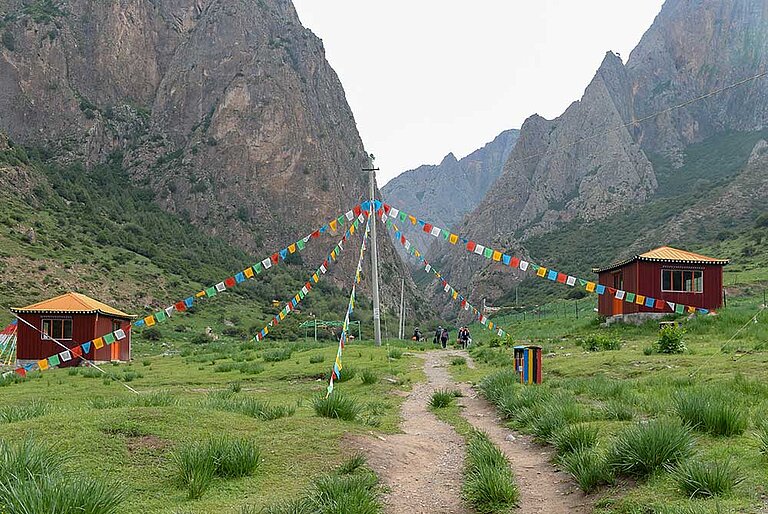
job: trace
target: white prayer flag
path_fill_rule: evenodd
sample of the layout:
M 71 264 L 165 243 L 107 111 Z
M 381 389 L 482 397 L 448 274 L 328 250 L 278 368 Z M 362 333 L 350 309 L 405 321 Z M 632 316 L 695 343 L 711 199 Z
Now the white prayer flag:
M 477 244 L 475 247 L 474 253 L 478 254 L 479 255 L 483 255 L 485 248 L 483 245 Z
M 226 290 L 226 286 L 225 286 L 224 282 L 220 282 L 215 285 L 215 287 L 218 292 L 222 292 Z
M 271 260 L 270 258 L 267 258 L 262 261 L 262 264 L 265 269 L 269 269 L 272 265 Z
M 431 233 L 431 235 L 436 237 L 440 235 L 441 231 L 440 228 L 436 227 L 433 226 L 430 233 Z
M 529 265 L 530 264 L 526 261 L 522 261 L 521 259 L 519 267 L 522 271 L 526 271 L 528 269 Z
M 576 277 L 572 276 L 568 276 L 566 283 L 566 284 L 570 286 L 574 286 L 576 282 Z
M 119 329 L 114 332 L 114 334 L 116 339 L 119 340 L 126 338 L 126 335 L 123 329 Z

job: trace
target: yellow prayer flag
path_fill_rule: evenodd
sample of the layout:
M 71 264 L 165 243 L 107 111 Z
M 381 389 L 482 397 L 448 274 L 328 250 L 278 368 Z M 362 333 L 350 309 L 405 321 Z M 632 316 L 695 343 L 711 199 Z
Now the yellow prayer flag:
M 150 327 L 156 324 L 156 323 L 155 319 L 153 315 L 151 315 L 146 317 L 145 316 L 144 321 L 146 326 Z
M 312 280 L 316 283 L 320 282 L 319 281 L 319 278 L 316 272 L 312 276 Z
M 337 228 L 337 220 L 333 220 L 329 222 L 329 225 L 332 231 L 336 232 Z
M 547 268 L 541 267 L 537 270 L 536 274 L 540 277 L 545 277 L 547 273 Z
M 294 298 L 295 299 L 297 303 L 301 300 L 301 298 L 299 294 L 296 294 Z
M 102 348 L 104 346 L 104 342 L 102 337 L 100 337 L 95 339 L 94 338 L 93 343 L 95 348 L 98 349 Z
M 253 270 L 250 266 L 249 268 L 247 268 L 243 271 L 244 275 L 248 278 L 253 278 L 254 274 Z
M 594 292 L 596 287 L 596 284 L 593 282 L 587 282 L 586 286 L 585 287 L 586 291 L 590 292 Z M 544 276 L 543 274 L 539 276 Z
M 296 249 L 296 243 L 289 245 L 288 249 L 290 254 L 291 254 L 295 253 Z
M 456 244 L 458 241 L 458 235 L 454 234 L 450 234 L 449 238 L 449 242 L 452 244 Z
M 500 261 L 502 256 L 501 252 L 494 250 L 492 255 L 492 259 L 495 261 Z
M 195 294 L 196 299 L 197 298 L 201 298 L 206 296 L 206 295 L 205 291 L 201 291 Z
M 280 311 L 279 316 L 280 320 L 283 320 L 285 318 L 285 314 L 284 311 Z
M 412 224 L 412 225 L 416 225 L 417 223 L 417 219 L 413 216 L 409 215 L 408 218 Z
M 414 256 L 418 258 L 421 255 L 419 251 L 418 250 L 414 250 Z
M 356 229 L 354 224 L 352 224 L 349 228 L 350 235 L 352 235 L 354 234 Z
M 458 295 L 458 292 L 455 290 L 454 289 L 452 296 L 453 299 L 457 299 Z
M 488 323 L 488 327 L 489 329 L 493 329 L 494 324 L 492 323 L 494 322 L 489 321 Z
M 696 308 L 692 306 L 688 306 L 687 309 L 688 312 L 691 313 L 695 313 L 696 309 Z
M 263 330 L 264 330 L 264 334 L 267 335 L 269 332 L 269 326 L 267 326 L 269 325 L 265 326 Z
M 646 297 L 642 295 L 636 295 L 635 303 L 639 305 L 643 305 L 645 303 L 645 299 Z
M 49 364 L 47 359 L 42 359 L 44 360 L 39 360 L 37 363 L 39 367 L 39 369 L 43 371 L 48 369 L 49 368 Z
M 341 361 L 337 354 L 335 362 L 338 367 L 338 368 L 340 371 L 343 367 Z

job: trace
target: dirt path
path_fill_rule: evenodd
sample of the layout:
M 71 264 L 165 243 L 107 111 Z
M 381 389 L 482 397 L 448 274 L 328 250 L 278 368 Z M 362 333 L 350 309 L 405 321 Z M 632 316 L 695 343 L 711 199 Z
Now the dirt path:
M 518 434 L 503 426 L 493 406 L 484 399 L 466 383 L 455 383 L 465 396 L 459 399 L 463 415 L 474 427 L 487 433 L 497 446 L 502 449 L 511 464 L 517 480 L 521 495 L 520 514 L 588 513 L 592 511 L 591 502 L 579 489 L 567 474 L 559 471 L 550 463 L 553 454 L 551 450 L 534 442 L 529 436 Z M 440 381 L 453 383 L 445 363 L 449 357 L 459 356 L 466 357 L 468 367 L 473 368 L 474 364 L 465 351 L 451 351 L 439 356 L 437 367 L 433 367 L 426 372 Z
M 446 364 L 448 357 L 461 356 L 466 357 L 468 366 L 475 367 L 466 352 L 456 351 L 445 352 L 432 351 L 418 356 L 423 357 L 427 382 L 416 385 L 402 406 L 402 433 L 388 436 L 350 436 L 346 442 L 353 449 L 362 451 L 389 491 L 384 497 L 387 514 L 468 514 L 473 512 L 461 499 L 463 461 L 465 450 L 463 438 L 428 410 L 428 402 L 434 390 L 442 388 L 459 388 L 465 396 L 458 400 L 462 408 L 462 414 L 474 427 L 483 431 L 502 449 L 512 465 L 521 493 L 521 504 L 515 513 L 534 514 L 589 513 L 592 509 L 591 504 L 566 474 L 558 471 L 549 462 L 552 456 L 550 450 L 533 442 L 530 437 L 518 434 L 502 426 L 493 406 L 480 397 L 468 384 L 456 383 L 450 376 Z
M 384 499 L 387 514 L 468 514 L 472 512 L 461 499 L 462 473 L 465 450 L 463 438 L 454 431 L 451 426 L 441 421 L 428 410 L 428 402 L 434 389 L 450 386 L 452 382 L 448 376 L 434 377 L 427 371 L 428 382 L 415 385 L 402 406 L 402 434 L 371 437 L 350 436 L 346 442 L 351 448 L 362 451 L 368 459 L 369 464 L 389 490 Z M 425 365 L 428 371 L 434 363 L 435 354 L 428 354 Z

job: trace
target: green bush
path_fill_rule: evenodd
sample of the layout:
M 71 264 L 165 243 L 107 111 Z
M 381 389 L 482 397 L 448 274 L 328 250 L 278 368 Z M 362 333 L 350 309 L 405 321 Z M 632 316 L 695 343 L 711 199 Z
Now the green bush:
M 552 442 L 558 454 L 562 456 L 563 454 L 578 452 L 592 448 L 597 444 L 598 431 L 597 427 L 592 426 L 582 423 L 567 425 L 557 430 L 552 437 Z
M 696 460 L 690 460 L 677 465 L 672 474 L 680 489 L 690 498 L 723 496 L 731 493 L 736 485 L 742 482 L 744 478 L 729 460 L 710 462 L 704 462 Z
M 115 484 L 101 480 L 74 478 L 47 475 L 36 480 L 26 480 L 15 478 L 7 482 L 0 482 L 0 502 L 3 506 L 3 514 L 60 513 L 74 513 L 111 514 L 119 512 L 126 495 L 125 489 Z
M 587 352 L 593 352 L 617 350 L 621 349 L 622 343 L 619 339 L 607 335 L 596 334 L 588 336 L 586 339 L 579 340 L 578 344 L 584 348 Z
M 291 356 L 293 352 L 293 348 L 288 347 L 265 350 L 262 355 L 264 362 L 278 362 L 288 360 Z
M 610 468 L 604 455 L 603 455 L 593 448 L 586 448 L 580 450 L 564 454 L 561 458 L 561 462 L 565 471 L 572 475 L 581 489 L 586 493 L 590 493 L 597 489 L 600 485 L 613 483 L 614 479 Z
M 47 475 L 53 474 L 58 472 L 65 459 L 65 455 L 49 446 L 38 442 L 30 437 L 20 442 L 13 444 L 0 438 L 0 483 L 8 482 L 14 477 L 27 477 L 34 479 Z
M 8 405 L 0 409 L 0 423 L 12 423 L 46 415 L 52 411 L 51 405 L 38 399 L 34 399 L 26 403 L 15 405 Z
M 709 433 L 718 436 L 727 436 L 740 435 L 746 430 L 748 423 L 748 412 L 731 398 L 724 394 L 698 389 L 678 393 L 674 399 L 675 410 L 685 424 L 696 430 Z
M 491 402 L 496 404 L 498 400 L 502 395 L 506 395 L 509 391 L 513 391 L 520 386 L 520 379 L 518 374 L 511 370 L 504 370 L 486 376 L 479 384 L 479 388 L 484 397 Z
M 314 364 L 321 363 L 324 361 L 324 355 L 320 354 L 316 354 L 311 356 L 310 355 L 309 362 L 310 364 Z
M 358 453 L 349 458 L 342 463 L 337 469 L 337 473 L 341 475 L 348 475 L 354 473 L 358 470 L 362 468 L 366 465 L 366 459 L 364 455 Z
M 430 407 L 435 408 L 444 408 L 449 406 L 453 404 L 454 400 L 454 396 L 451 391 L 444 389 L 433 392 L 429 402 Z
M 630 421 L 634 419 L 635 413 L 632 407 L 628 405 L 625 402 L 617 400 L 613 400 L 608 402 L 604 405 L 603 410 L 606 419 L 622 421 Z
M 685 352 L 686 348 L 685 344 L 683 340 L 686 331 L 682 327 L 669 326 L 665 326 L 660 332 L 660 336 L 656 344 L 656 349 L 659 353 L 670 354 L 679 354 Z
M 361 376 L 362 383 L 366 385 L 371 385 L 375 384 L 379 381 L 379 377 L 374 371 L 366 369 L 362 371 Z
M 403 351 L 399 348 L 391 348 L 388 353 L 388 357 L 391 359 L 399 359 L 403 356 Z
M 693 439 L 688 428 L 670 420 L 660 419 L 630 426 L 617 435 L 608 456 L 608 463 L 616 472 L 631 476 L 644 477 L 664 467 L 684 460 L 693 454 Z
M 576 403 L 571 399 L 556 397 L 544 406 L 539 414 L 530 425 L 531 431 L 538 440 L 545 442 L 550 440 L 554 433 L 571 423 L 575 423 L 584 419 L 584 414 L 580 405 Z
M 471 436 L 468 443 L 463 492 L 465 499 L 481 514 L 507 513 L 519 502 L 519 491 L 509 464 L 505 456 L 490 440 L 484 433 L 476 431 Z
M 451 359 L 450 364 L 450 365 L 455 366 L 461 366 L 466 365 L 467 361 L 465 357 L 455 357 Z
M 206 402 L 207 407 L 219 410 L 239 413 L 254 418 L 268 421 L 291 416 L 295 413 L 295 409 L 291 407 L 279 405 L 274 405 L 249 396 L 238 396 L 231 390 L 224 390 L 210 393 Z
M 341 419 L 347 421 L 356 421 L 361 414 L 362 408 L 354 398 L 343 396 L 341 393 L 335 392 L 326 397 L 322 396 L 317 396 L 313 402 L 314 410 L 318 416 Z

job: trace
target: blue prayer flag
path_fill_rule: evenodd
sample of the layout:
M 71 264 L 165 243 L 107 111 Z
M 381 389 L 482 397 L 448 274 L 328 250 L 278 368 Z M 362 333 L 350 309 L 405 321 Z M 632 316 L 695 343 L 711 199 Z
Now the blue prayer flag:
M 605 286 L 603 285 L 598 284 L 596 287 L 596 293 L 599 295 L 603 295 L 605 292 Z
M 238 272 L 234 277 L 237 283 L 241 283 L 245 281 L 245 277 L 243 272 Z

